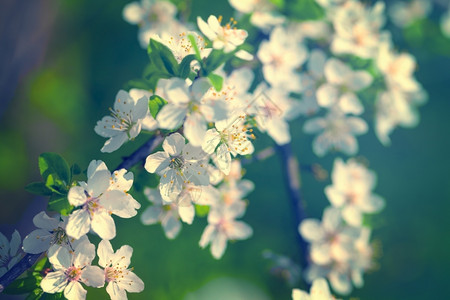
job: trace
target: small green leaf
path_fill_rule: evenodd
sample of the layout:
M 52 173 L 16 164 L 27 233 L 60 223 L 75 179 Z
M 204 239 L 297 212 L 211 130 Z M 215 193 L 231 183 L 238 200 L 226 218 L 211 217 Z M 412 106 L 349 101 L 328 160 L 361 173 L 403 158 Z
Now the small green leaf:
M 48 260 L 47 257 L 44 257 L 35 264 L 33 270 L 35 272 L 39 272 L 43 270 Z
M 196 216 L 197 215 L 199 217 L 203 217 L 207 215 L 208 215 L 210 208 L 208 205 L 195 205 Z
M 28 184 L 25 188 L 25 190 L 33 194 L 45 196 L 49 196 L 53 193 L 52 192 L 43 182 L 35 182 Z
M 150 97 L 149 104 L 149 108 L 150 112 L 154 119 L 157 115 L 163 106 L 167 104 L 167 101 L 160 97 L 161 96 L 154 95 Z
M 222 89 L 223 82 L 223 78 L 220 76 L 212 73 L 208 75 L 208 78 L 213 86 L 216 90 L 217 91 L 221 91 Z
M 136 88 L 146 90 L 153 90 L 154 88 L 149 80 L 143 79 L 132 79 L 134 80 L 130 80 L 124 85 L 124 89 L 127 90 L 129 90 L 133 88 Z
M 70 170 L 68 165 L 66 161 L 59 155 L 55 153 L 44 153 L 39 156 L 39 166 L 40 172 L 45 182 L 47 182 L 48 177 L 51 175 L 54 177 L 50 180 L 55 184 L 59 184 L 62 183 L 63 186 L 67 186 L 70 182 Z
M 50 198 L 49 200 L 47 209 L 51 211 L 55 211 L 61 214 L 62 215 L 69 215 L 73 208 L 68 201 L 67 196 L 57 195 L 59 194 L 53 194 Z
M 197 44 L 195 40 L 195 38 L 191 33 L 190 35 L 189 33 L 188 38 L 192 45 L 194 50 L 196 59 L 200 62 L 202 61 L 202 60 L 201 56 L 200 51 Z
M 44 293 L 42 289 L 42 288 L 39 287 L 35 289 L 24 299 L 27 300 L 37 300 L 42 299 L 42 297 Z
M 179 77 L 185 79 L 188 77 L 191 72 L 191 62 L 194 60 L 196 60 L 196 56 L 192 54 L 191 55 L 187 55 L 181 62 L 179 68 Z

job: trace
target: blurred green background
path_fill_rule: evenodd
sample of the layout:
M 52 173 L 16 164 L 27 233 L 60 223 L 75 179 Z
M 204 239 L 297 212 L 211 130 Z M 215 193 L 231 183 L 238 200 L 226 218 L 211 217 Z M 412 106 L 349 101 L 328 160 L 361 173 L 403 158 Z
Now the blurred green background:
M 77 163 L 84 169 L 92 159 L 103 159 L 112 170 L 120 163 L 122 157 L 139 147 L 149 136 L 142 135 L 133 143 L 128 143 L 114 154 L 102 154 L 99 150 L 105 141 L 93 131 L 96 121 L 106 114 L 118 91 L 128 80 L 139 77 L 147 61 L 146 52 L 139 47 L 136 28 L 122 20 L 122 8 L 129 1 L 37 0 L 33 1 L 5 1 L 0 4 L 1 91 L 4 99 L 0 99 L 0 228 L 8 237 L 16 227 L 23 237 L 33 229 L 31 218 L 45 207 L 45 200 L 26 193 L 23 188 L 27 183 L 39 180 L 37 158 L 41 152 L 59 152 L 71 163 Z M 365 299 L 448 299 L 450 292 L 449 280 L 450 260 L 450 137 L 450 40 L 441 35 L 437 23 L 443 8 L 436 5 L 430 18 L 416 23 L 404 30 L 391 27 L 396 46 L 416 56 L 418 63 L 417 77 L 429 94 L 429 102 L 420 108 L 421 122 L 417 128 L 394 130 L 391 147 L 382 147 L 372 131 L 359 139 L 361 156 L 365 157 L 378 175 L 377 193 L 385 197 L 387 206 L 382 213 L 371 218 L 374 227 L 373 238 L 377 241 L 378 269 L 366 275 L 364 288 L 353 292 L 351 297 Z M 290 299 L 291 288 L 282 279 L 269 274 L 270 263 L 260 255 L 265 248 L 298 260 L 301 256 L 295 239 L 297 233 L 284 186 L 279 158 L 275 156 L 246 167 L 246 177 L 255 183 L 257 189 L 249 195 L 249 206 L 243 220 L 253 227 L 254 235 L 250 240 L 231 243 L 221 261 L 214 260 L 208 250 L 199 249 L 198 242 L 207 220 L 198 217 L 192 226 L 184 224 L 180 234 L 174 241 L 167 240 L 160 225 L 146 226 L 140 224 L 139 218 L 127 219 L 116 218 L 117 236 L 112 242 L 115 249 L 126 243 L 135 248 L 132 262 L 136 273 L 145 281 L 146 289 L 141 294 L 128 294 L 131 299 Z M 311 173 L 302 172 L 303 192 L 309 216 L 320 218 L 323 209 L 328 203 L 322 190 L 330 181 L 317 181 Z M 302 119 L 292 123 L 293 145 L 301 164 L 308 165 L 319 162 L 329 172 L 336 155 L 332 154 L 320 160 L 311 152 L 312 137 L 301 134 Z M 178 5 L 191 7 L 191 20 L 199 15 L 205 18 L 210 14 L 223 15 L 225 20 L 233 15 L 226 0 L 217 1 L 195 0 L 184 2 L 178 0 Z M 104 290 L 89 289 L 88 299 L 108 298 Z M 134 169 L 135 177 L 146 176 L 141 166 Z M 141 196 L 136 195 L 144 210 L 149 203 Z M 257 141 L 260 147 L 271 143 L 263 137 Z

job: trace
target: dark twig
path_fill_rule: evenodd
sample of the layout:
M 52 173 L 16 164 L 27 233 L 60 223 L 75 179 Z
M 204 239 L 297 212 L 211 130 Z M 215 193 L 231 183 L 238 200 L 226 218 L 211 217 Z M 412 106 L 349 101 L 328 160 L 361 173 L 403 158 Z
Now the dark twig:
M 307 268 L 308 260 L 308 245 L 301 235 L 299 234 L 297 229 L 299 225 L 306 217 L 305 211 L 302 200 L 301 189 L 300 167 L 297 159 L 293 153 L 291 144 L 289 143 L 285 145 L 278 146 L 278 148 L 282 162 L 282 166 L 284 174 L 285 183 L 286 183 L 295 220 L 295 228 L 297 239 L 302 255 L 300 264 L 303 269 Z
M 164 138 L 162 135 L 158 134 L 151 138 L 134 152 L 130 156 L 126 157 L 123 161 L 115 170 L 118 170 L 124 168 L 128 170 L 129 169 L 141 161 L 142 161 L 161 143 Z M 0 278 L 0 293 L 10 284 L 24 272 L 28 269 L 33 266 L 42 254 L 43 253 L 37 254 L 27 254 L 15 265 Z

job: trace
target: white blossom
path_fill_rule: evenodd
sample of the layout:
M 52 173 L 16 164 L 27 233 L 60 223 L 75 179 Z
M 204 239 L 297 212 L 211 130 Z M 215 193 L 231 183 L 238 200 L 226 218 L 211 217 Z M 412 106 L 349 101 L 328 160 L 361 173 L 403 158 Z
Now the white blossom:
M 237 29 L 233 26 L 236 24 L 232 21 L 224 26 L 221 25 L 221 19 L 219 20 L 214 16 L 212 15 L 208 17 L 207 24 L 203 19 L 199 17 L 197 19 L 197 24 L 200 30 L 212 43 L 214 49 L 223 49 L 224 52 L 230 52 L 236 49 L 236 47 L 243 44 L 248 35 L 246 31 L 241 29 Z
M 77 245 L 89 239 L 84 235 L 78 239 L 75 239 L 68 236 L 66 232 L 66 227 L 68 219 L 66 216 L 55 215 L 53 218 L 48 216 L 43 210 L 33 218 L 33 223 L 38 228 L 25 237 L 23 244 L 23 250 L 27 253 L 36 254 L 44 252 L 48 252 L 48 258 L 59 252 L 59 248 L 63 247 L 70 251 L 73 251 Z
M 97 254 L 99 258 L 99 265 L 104 268 L 104 279 L 107 284 L 106 290 L 112 300 L 126 300 L 127 296 L 126 292 L 137 293 L 143 291 L 144 287 L 144 282 L 133 272 L 133 268 L 129 268 L 130 263 L 133 250 L 130 246 L 124 245 L 115 252 L 114 251 L 110 242 L 106 240 L 102 240 L 99 244 L 97 251 Z
M 79 182 L 80 186 L 73 187 L 69 190 L 68 199 L 70 204 L 79 208 L 72 212 L 68 220 L 66 231 L 69 236 L 77 239 L 86 234 L 91 229 L 103 239 L 110 239 L 114 238 L 116 233 L 115 224 L 111 214 L 117 215 L 123 218 L 129 218 L 135 216 L 140 205 L 132 196 L 126 192 L 131 188 L 133 180 L 133 174 L 123 169 L 115 172 L 111 174 L 103 162 L 94 160 L 90 163 L 87 173 L 88 178 L 87 182 Z
M 105 280 L 103 271 L 97 266 L 90 266 L 95 256 L 95 246 L 87 241 L 85 241 L 77 246 L 73 252 L 69 252 L 66 248 L 60 248 L 49 260 L 53 267 L 53 271 L 48 273 L 41 281 L 41 288 L 46 293 L 52 294 L 64 291 L 64 297 L 70 300 L 74 300 L 85 299 L 87 291 L 82 287 L 81 283 L 96 288 L 104 286 Z
M 305 133 L 317 134 L 313 142 L 313 150 L 316 155 L 323 156 L 330 150 L 338 150 L 350 156 L 358 152 L 358 145 L 355 136 L 366 133 L 368 129 L 367 123 L 363 119 L 356 117 L 348 117 L 339 111 L 332 110 L 324 117 L 314 118 L 306 121 L 303 129 Z
M 374 173 L 361 164 L 352 159 L 345 163 L 341 159 L 337 158 L 334 163 L 332 175 L 332 185 L 325 187 L 325 193 L 331 204 L 334 206 L 342 209 L 342 217 L 348 224 L 358 227 L 362 225 L 362 218 L 364 213 L 375 213 L 380 211 L 384 205 L 384 201 L 380 196 L 371 193 L 375 185 L 376 177 Z
M 191 184 L 197 186 L 205 186 L 209 184 L 209 176 L 206 167 L 206 154 L 202 151 L 201 147 L 194 147 L 190 144 L 185 144 L 185 139 L 180 133 L 174 133 L 167 137 L 162 144 L 164 150 L 152 154 L 147 157 L 145 165 L 145 169 L 150 173 L 156 173 L 161 176 L 159 189 L 164 200 L 169 202 L 177 198 L 182 191 L 185 184 Z
M 334 58 L 331 58 L 325 63 L 324 72 L 327 82 L 319 87 L 316 94 L 318 104 L 323 107 L 330 107 L 335 106 L 345 113 L 351 113 L 357 115 L 361 114 L 364 110 L 364 108 L 357 97 L 355 93 L 369 86 L 372 82 L 372 78 L 368 72 L 362 70 L 358 71 L 354 71 L 348 66 L 341 61 Z
M 20 260 L 22 256 L 19 251 L 20 245 L 22 241 L 19 233 L 16 229 L 12 234 L 10 242 L 0 231 L 0 277 L 2 276 L 10 269 Z
M 328 284 L 324 278 L 318 278 L 313 281 L 309 294 L 304 291 L 297 289 L 293 289 L 292 294 L 292 300 L 333 300 L 335 299 L 331 294 L 329 290 Z
M 392 20 L 395 25 L 402 28 L 408 26 L 412 24 L 417 20 L 422 19 L 426 17 L 430 14 L 432 7 L 432 3 L 427 0 L 413 0 L 409 2 L 403 2 L 399 1 L 392 4 L 389 10 L 389 14 Z
M 147 91 L 136 89 L 132 89 L 128 92 L 121 90 L 117 93 L 114 109 L 110 108 L 111 116 L 105 116 L 99 121 L 95 127 L 95 132 L 103 137 L 109 138 L 105 143 L 101 151 L 104 152 L 112 152 L 118 149 L 125 141 L 133 139 L 140 133 L 141 129 L 152 130 L 157 129 L 157 124 L 150 114 L 148 104 L 150 93 Z
M 279 88 L 289 92 L 300 91 L 301 89 L 299 75 L 294 71 L 298 68 L 306 61 L 308 54 L 307 50 L 303 45 L 300 40 L 296 40 L 292 35 L 290 31 L 278 25 L 270 34 L 270 40 L 261 42 L 257 54 L 257 56 L 263 65 L 263 72 L 265 80 L 273 87 Z
M 252 228 L 242 221 L 237 221 L 234 219 L 241 217 L 245 212 L 246 204 L 242 201 L 235 201 L 230 204 L 223 202 L 219 202 L 215 205 L 212 206 L 208 215 L 208 224 L 202 235 L 199 243 L 200 247 L 204 248 L 209 244 L 211 244 L 210 250 L 214 258 L 219 259 L 222 257 L 226 249 L 228 240 L 241 240 L 249 238 L 253 232 Z

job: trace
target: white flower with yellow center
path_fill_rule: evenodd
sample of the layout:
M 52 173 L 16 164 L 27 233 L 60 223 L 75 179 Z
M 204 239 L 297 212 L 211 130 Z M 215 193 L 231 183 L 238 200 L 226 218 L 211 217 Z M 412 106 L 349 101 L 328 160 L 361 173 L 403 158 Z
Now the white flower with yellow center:
M 206 153 L 211 154 L 216 152 L 216 157 L 215 161 L 218 167 L 225 175 L 229 174 L 231 167 L 231 155 L 236 156 L 237 154 L 244 155 L 252 154 L 254 150 L 253 144 L 251 142 L 251 138 L 255 136 L 251 133 L 252 129 L 245 124 L 245 116 L 239 116 L 238 119 L 230 122 L 229 120 L 221 121 L 215 123 L 215 129 L 209 129 L 206 133 L 202 148 Z
M 203 19 L 199 17 L 197 19 L 197 24 L 200 30 L 213 44 L 213 49 L 223 49 L 223 51 L 227 53 L 235 50 L 237 46 L 239 46 L 243 44 L 248 35 L 245 30 L 234 28 L 235 23 L 234 19 L 224 26 L 221 25 L 221 17 L 218 18 L 212 15 L 208 17 L 207 24 Z
M 68 199 L 70 204 L 80 208 L 72 212 L 69 217 L 66 229 L 67 234 L 71 237 L 78 239 L 87 233 L 91 229 L 103 239 L 110 239 L 114 238 L 116 233 L 114 221 L 110 214 L 118 215 L 123 218 L 130 218 L 137 214 L 136 209 L 140 207 L 139 203 L 130 196 L 127 192 L 133 182 L 131 173 L 123 174 L 123 170 L 117 171 L 112 175 L 106 167 L 104 163 L 100 161 L 92 161 L 89 166 L 87 174 L 88 178 L 87 182 L 79 182 L 80 186 L 73 187 L 69 190 Z
M 85 299 L 87 291 L 82 287 L 81 283 L 84 283 L 85 285 L 98 288 L 104 286 L 105 280 L 103 270 L 96 266 L 90 266 L 95 256 L 95 246 L 87 241 L 85 241 L 77 246 L 72 254 L 65 248 L 61 248 L 52 256 L 48 258 L 53 267 L 53 271 L 48 273 L 42 280 L 40 284 L 43 291 L 50 294 L 58 293 L 64 291 L 64 297 L 70 300 L 76 300 Z
M 126 292 L 137 293 L 143 291 L 144 287 L 144 282 L 133 272 L 133 268 L 129 268 L 130 263 L 133 250 L 130 246 L 124 245 L 115 252 L 114 251 L 110 242 L 106 240 L 102 240 L 99 244 L 97 251 L 97 254 L 99 258 L 99 265 L 104 268 L 104 279 L 107 284 L 106 290 L 111 298 L 113 300 L 126 300 L 127 296 Z
M 53 218 L 48 216 L 45 212 L 42 211 L 33 218 L 33 223 L 38 228 L 25 237 L 23 244 L 23 250 L 27 253 L 36 254 L 48 251 L 48 257 L 50 257 L 59 251 L 59 248 L 63 247 L 73 252 L 77 245 L 87 240 L 87 236 L 84 235 L 77 240 L 68 236 L 66 232 L 66 228 L 68 217 L 56 215 Z
M 205 186 L 209 184 L 209 176 L 207 168 L 206 155 L 200 147 L 194 147 L 190 144 L 185 144 L 185 139 L 180 133 L 174 133 L 167 137 L 164 141 L 162 146 L 165 151 L 160 151 L 150 155 L 146 158 L 145 169 L 150 173 L 156 173 L 161 176 L 159 188 L 162 196 L 165 201 L 170 202 L 177 198 L 179 194 L 183 191 L 183 187 L 187 184 L 197 186 Z
M 151 131 L 157 129 L 157 124 L 149 112 L 148 103 L 150 95 L 148 91 L 136 89 L 131 89 L 129 93 L 123 90 L 118 91 L 114 105 L 114 108 L 110 108 L 111 114 L 112 115 L 103 117 L 102 120 L 98 121 L 94 131 L 102 137 L 110 138 L 105 143 L 101 151 L 110 153 L 118 149 L 125 141 L 134 139 L 140 132 L 142 128 Z

